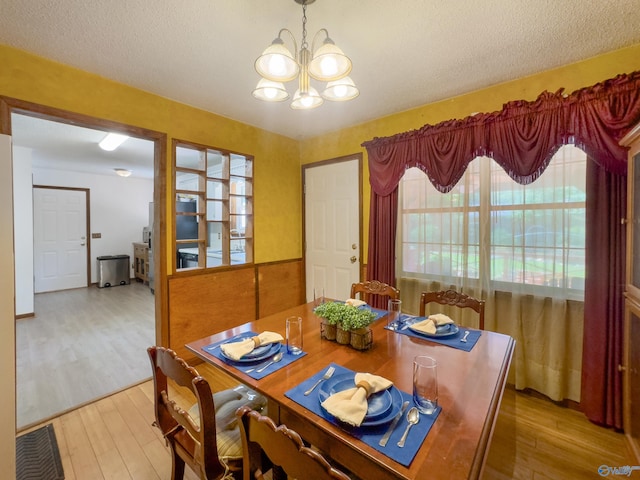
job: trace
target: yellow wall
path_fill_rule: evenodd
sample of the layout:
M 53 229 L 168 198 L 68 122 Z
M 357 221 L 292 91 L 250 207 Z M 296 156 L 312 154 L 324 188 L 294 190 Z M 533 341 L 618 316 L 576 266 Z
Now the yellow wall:
M 0 46 L 0 94 L 75 112 L 167 133 L 169 149 L 172 137 L 255 155 L 255 262 L 260 263 L 302 257 L 300 165 L 361 152 L 365 155 L 363 222 L 365 244 L 362 252 L 366 260 L 370 194 L 366 153 L 360 144 L 375 137 L 387 136 L 454 118 L 463 118 L 475 112 L 489 112 L 501 109 L 504 103 L 518 99 L 533 100 L 544 90 L 554 91 L 564 87 L 568 93 L 623 73 L 640 70 L 640 44 L 587 60 L 403 112 L 301 142 L 274 134 L 197 109 L 5 46 Z M 171 185 L 171 172 L 167 172 L 166 182 Z M 170 252 L 168 260 L 172 264 L 173 258 Z
M 146 92 L 0 44 L 0 95 L 6 96 L 82 114 L 166 133 L 168 138 L 167 149 L 171 150 L 171 139 L 176 138 L 249 154 L 255 156 L 254 175 L 254 233 L 255 263 L 261 263 L 302 257 L 301 237 L 301 188 L 298 141 L 268 132 Z M 166 173 L 166 184 L 171 186 L 171 171 Z M 168 219 L 168 243 L 172 227 L 171 219 Z M 170 248 L 167 261 L 172 265 L 173 255 Z M 167 199 L 167 211 L 171 211 L 171 199 Z M 168 150 L 167 159 L 172 158 Z
M 532 101 L 544 90 L 554 92 L 564 87 L 566 93 L 612 78 L 619 74 L 640 70 L 640 44 L 634 46 L 605 54 L 591 59 L 484 89 L 382 118 L 347 129 L 317 137 L 301 142 L 300 154 L 302 163 L 310 163 L 360 152 L 364 153 L 363 208 L 363 223 L 364 235 L 363 258 L 366 263 L 368 242 L 370 187 L 368 177 L 368 162 L 365 150 L 360 145 L 365 141 L 419 128 L 426 124 L 434 124 L 451 119 L 460 119 L 477 112 L 490 112 L 500 110 L 504 104 L 510 101 L 522 99 Z

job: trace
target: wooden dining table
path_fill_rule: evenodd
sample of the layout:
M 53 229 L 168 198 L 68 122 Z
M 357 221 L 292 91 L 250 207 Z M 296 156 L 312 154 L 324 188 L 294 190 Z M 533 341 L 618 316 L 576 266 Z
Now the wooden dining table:
M 509 336 L 484 330 L 476 345 L 468 352 L 385 329 L 387 321 L 385 315 L 372 325 L 373 340 L 370 348 L 363 351 L 322 338 L 321 319 L 314 314 L 311 302 L 188 343 L 186 347 L 198 357 L 264 395 L 268 400 L 268 415 L 277 423 L 282 423 L 295 430 L 307 441 L 347 469 L 363 479 L 476 479 L 481 477 L 489 449 L 516 342 Z M 356 372 L 367 372 L 387 378 L 401 391 L 412 393 L 412 360 L 419 355 L 427 355 L 437 359 L 440 414 L 410 464 L 405 467 L 350 434 L 348 430 L 314 413 L 287 397 L 285 393 L 327 367 L 332 362 Z M 285 319 L 290 316 L 301 316 L 303 327 L 303 357 L 259 380 L 254 379 L 235 366 L 203 350 L 207 346 L 249 331 L 257 332 L 272 331 L 285 335 Z

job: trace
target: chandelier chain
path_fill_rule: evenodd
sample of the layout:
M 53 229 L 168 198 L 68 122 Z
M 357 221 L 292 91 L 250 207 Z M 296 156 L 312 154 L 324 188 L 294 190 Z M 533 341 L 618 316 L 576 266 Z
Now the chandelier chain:
M 302 39 L 301 48 L 306 49 L 308 46 L 306 39 L 306 25 L 307 21 L 306 12 L 306 4 L 303 4 L 303 15 L 302 24 L 303 28 L 302 33 Z

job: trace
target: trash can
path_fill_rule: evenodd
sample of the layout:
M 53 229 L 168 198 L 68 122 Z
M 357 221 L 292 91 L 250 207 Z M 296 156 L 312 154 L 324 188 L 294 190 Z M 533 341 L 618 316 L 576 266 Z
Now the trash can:
M 98 267 L 98 287 L 100 288 L 130 284 L 130 259 L 129 255 L 114 255 L 112 256 L 103 256 L 97 257 Z

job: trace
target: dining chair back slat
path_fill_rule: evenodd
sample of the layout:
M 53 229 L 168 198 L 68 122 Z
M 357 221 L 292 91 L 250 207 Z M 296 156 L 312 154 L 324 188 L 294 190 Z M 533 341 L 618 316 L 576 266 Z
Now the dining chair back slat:
M 204 480 L 217 480 L 224 477 L 227 469 L 220 461 L 217 442 L 215 408 L 212 392 L 208 381 L 198 374 L 197 370 L 189 365 L 172 350 L 155 345 L 147 349 L 152 366 L 154 389 L 155 425 L 160 428 L 170 447 L 172 455 L 172 480 L 181 480 L 184 476 L 185 463 Z M 180 402 L 173 399 L 169 392 L 168 379 L 172 380 L 175 384 L 190 390 L 197 400 L 199 415 L 197 423 Z M 242 463 L 239 459 L 235 464 L 229 462 L 228 468 L 239 475 Z
M 400 291 L 394 287 L 382 282 L 375 280 L 366 281 L 352 284 L 350 298 L 358 298 L 371 305 L 371 297 L 375 295 L 383 297 L 388 297 L 388 299 L 400 299 Z M 386 308 L 386 303 L 383 307 Z
M 244 455 L 244 480 L 251 480 L 250 471 L 256 469 L 255 479 L 263 479 L 265 471 L 256 467 L 262 460 L 263 453 L 267 456 L 269 461 L 268 468 L 274 465 L 280 467 L 286 474 L 288 478 L 323 480 L 337 479 L 342 480 L 349 480 L 349 476 L 334 467 L 317 451 L 304 445 L 300 435 L 284 425 L 277 426 L 273 420 L 248 407 L 241 407 L 236 413 L 240 420 L 241 435 L 243 443 L 243 451 L 248 453 Z
M 422 292 L 420 300 L 419 316 L 425 316 L 426 309 L 426 305 L 433 302 L 443 305 L 447 305 L 462 308 L 469 308 L 478 313 L 478 328 L 484 331 L 484 315 L 485 301 L 476 299 L 465 294 L 452 289 L 429 292 Z

